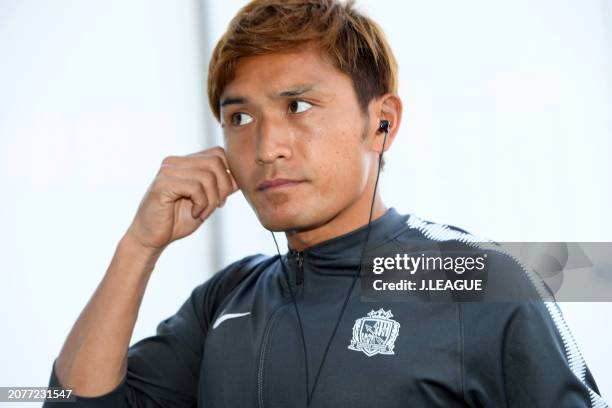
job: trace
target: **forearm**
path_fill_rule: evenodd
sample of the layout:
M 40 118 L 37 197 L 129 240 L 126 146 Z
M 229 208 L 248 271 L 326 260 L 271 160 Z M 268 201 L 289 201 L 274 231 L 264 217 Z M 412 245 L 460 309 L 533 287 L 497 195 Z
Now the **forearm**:
M 82 396 L 95 396 L 104 394 L 115 388 L 125 375 L 127 363 L 127 350 L 147 283 L 161 252 L 144 251 L 127 233 L 119 242 L 109 268 L 88 303 L 79 316 L 64 344 L 56 363 L 56 374 L 62 385 L 69 386 L 75 394 Z

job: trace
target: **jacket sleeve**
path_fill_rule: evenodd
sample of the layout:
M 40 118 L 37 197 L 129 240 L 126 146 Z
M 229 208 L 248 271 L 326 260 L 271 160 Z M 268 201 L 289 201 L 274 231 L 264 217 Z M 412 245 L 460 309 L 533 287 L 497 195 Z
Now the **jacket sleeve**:
M 574 408 L 587 407 L 609 407 L 603 399 L 557 303 L 532 297 L 515 302 L 465 303 L 461 305 L 463 321 L 463 365 L 462 376 L 465 400 L 472 406 L 521 408 L 526 407 Z M 504 263 L 504 285 L 518 285 L 526 273 L 521 265 Z
M 244 258 L 229 265 L 204 283 L 197 286 L 175 314 L 165 319 L 158 324 L 155 335 L 143 339 L 129 347 L 127 354 L 127 371 L 123 379 L 115 388 L 106 394 L 94 397 L 84 397 L 76 396 L 76 403 L 69 406 L 76 408 L 111 407 L 115 408 L 128 407 L 195 407 L 197 403 L 199 374 L 205 338 L 219 303 L 247 272 L 244 265 L 254 257 Z M 52 365 L 49 387 L 62 387 L 55 373 L 55 360 Z M 46 401 L 42 408 L 64 407 L 65 403 Z
M 561 310 L 555 302 L 534 302 L 521 305 L 514 313 L 509 323 L 503 343 L 503 352 L 502 359 L 504 382 L 509 407 L 523 407 L 527 406 L 538 407 L 608 407 L 600 396 L 598 388 L 563 317 Z

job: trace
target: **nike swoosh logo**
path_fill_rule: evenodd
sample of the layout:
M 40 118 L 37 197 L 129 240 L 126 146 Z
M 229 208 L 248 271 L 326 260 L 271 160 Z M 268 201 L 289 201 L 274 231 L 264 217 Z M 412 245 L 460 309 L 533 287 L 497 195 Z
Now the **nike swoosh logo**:
M 250 315 L 250 312 L 245 312 L 243 313 L 233 313 L 225 314 L 216 319 L 214 323 L 212 328 L 214 329 L 220 325 L 220 324 L 226 320 L 245 316 Z

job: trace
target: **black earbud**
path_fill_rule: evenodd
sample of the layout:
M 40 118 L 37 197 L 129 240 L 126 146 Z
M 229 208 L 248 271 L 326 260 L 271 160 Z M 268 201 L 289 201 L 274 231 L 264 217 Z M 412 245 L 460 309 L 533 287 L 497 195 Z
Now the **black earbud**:
M 383 120 L 385 119 L 381 120 L 380 119 L 379 129 L 378 127 L 378 132 L 383 132 L 388 133 L 390 128 L 390 122 L 387 120 Z

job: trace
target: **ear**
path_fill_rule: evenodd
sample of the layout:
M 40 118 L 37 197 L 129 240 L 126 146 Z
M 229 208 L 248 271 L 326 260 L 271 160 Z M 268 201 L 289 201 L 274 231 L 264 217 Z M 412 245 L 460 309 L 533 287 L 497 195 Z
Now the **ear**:
M 368 108 L 369 116 L 368 132 L 369 148 L 379 154 L 383 146 L 383 142 L 385 138 L 385 133 L 379 130 L 380 121 L 384 119 L 389 121 L 390 125 L 388 134 L 384 143 L 384 151 L 388 150 L 392 144 L 399 129 L 402 115 L 402 102 L 398 95 L 392 93 L 388 93 L 371 100 Z

